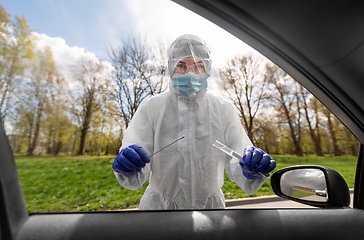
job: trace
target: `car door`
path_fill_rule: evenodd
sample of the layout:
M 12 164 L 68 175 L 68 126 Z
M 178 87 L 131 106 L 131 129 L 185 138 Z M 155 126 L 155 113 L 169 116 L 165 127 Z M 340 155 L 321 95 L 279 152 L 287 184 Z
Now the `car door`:
M 361 27 L 364 22 L 363 14 L 364 4 L 358 1 L 294 1 L 197 1 L 176 1 L 222 27 L 258 50 L 286 71 L 310 91 L 336 115 L 361 142 L 356 175 L 354 194 L 354 209 L 255 209 L 233 210 L 206 210 L 127 212 L 65 213 L 43 214 L 28 214 L 19 179 L 7 139 L 1 125 L 0 138 L 1 157 L 0 164 L 0 213 L 1 239 L 159 239 L 234 239 L 238 238 L 281 239 L 362 239 L 364 235 L 363 225 L 364 221 L 364 177 L 363 149 L 364 135 L 364 106 L 361 100 L 361 93 L 364 88 L 362 78 L 364 74 L 361 65 L 364 32 Z

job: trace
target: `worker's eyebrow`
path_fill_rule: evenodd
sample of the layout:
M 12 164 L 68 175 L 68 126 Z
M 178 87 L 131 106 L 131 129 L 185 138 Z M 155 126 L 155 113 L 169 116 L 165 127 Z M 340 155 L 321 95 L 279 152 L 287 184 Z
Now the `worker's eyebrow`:
M 194 62 L 194 64 L 204 63 L 201 61 L 201 60 L 197 62 Z
M 181 63 L 186 64 L 186 63 L 182 61 L 178 62 Z

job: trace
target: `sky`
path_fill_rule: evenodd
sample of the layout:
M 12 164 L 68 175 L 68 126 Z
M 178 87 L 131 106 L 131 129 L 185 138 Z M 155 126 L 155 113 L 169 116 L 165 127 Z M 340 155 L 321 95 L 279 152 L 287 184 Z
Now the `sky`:
M 52 48 L 55 61 L 60 71 L 67 71 L 71 62 L 82 56 L 102 60 L 108 60 L 107 49 L 120 45 L 121 36 L 130 34 L 147 36 L 148 40 L 160 38 L 166 41 L 167 47 L 178 37 L 187 33 L 195 34 L 205 39 L 211 48 L 212 64 L 213 68 L 221 67 L 227 59 L 236 54 L 242 54 L 255 51 L 243 42 L 224 30 L 200 16 L 169 0 L 51 0 L 2 0 L 1 4 L 7 9 L 11 17 L 25 15 L 31 28 L 35 31 L 39 41 L 38 46 L 48 45 Z

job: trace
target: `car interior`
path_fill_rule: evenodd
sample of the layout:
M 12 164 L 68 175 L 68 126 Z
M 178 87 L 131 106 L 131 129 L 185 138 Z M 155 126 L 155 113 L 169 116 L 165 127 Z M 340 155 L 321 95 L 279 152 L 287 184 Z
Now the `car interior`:
M 27 208 L 13 156 L 2 123 L 0 127 L 0 219 L 0 239 L 125 239 L 235 239 L 239 238 L 280 239 L 363 239 L 364 210 L 364 102 L 362 98 L 364 87 L 364 69 L 363 65 L 364 47 L 364 2 L 340 0 L 335 1 L 321 0 L 296 1 L 282 0 L 264 0 L 260 1 L 242 0 L 173 0 L 178 4 L 198 14 L 226 30 L 258 51 L 280 67 L 306 88 L 334 114 L 351 132 L 360 141 L 360 147 L 356 170 L 353 207 L 349 207 L 350 200 L 348 187 L 343 178 L 334 170 L 320 165 L 294 166 L 279 170 L 271 176 L 271 182 L 275 195 L 318 208 L 288 209 L 233 209 L 209 210 L 145 211 L 115 211 L 29 214 Z M 294 181 L 302 182 L 299 187 L 291 185 Z M 311 173 L 311 179 L 300 177 Z

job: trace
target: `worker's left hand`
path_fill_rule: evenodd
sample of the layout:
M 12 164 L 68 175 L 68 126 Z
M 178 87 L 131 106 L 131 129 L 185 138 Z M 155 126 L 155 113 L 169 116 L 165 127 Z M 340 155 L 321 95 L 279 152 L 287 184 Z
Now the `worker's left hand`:
M 150 162 L 150 159 L 147 153 L 141 146 L 134 144 L 133 144 L 121 150 L 117 157 L 116 157 L 112 166 L 114 170 L 114 171 L 119 173 L 125 177 L 130 177 L 142 171 L 142 170 L 146 165 L 146 164 Z
M 239 162 L 242 168 L 243 173 L 246 178 L 254 180 L 259 178 L 262 177 L 262 174 L 269 174 L 276 166 L 276 162 L 266 153 L 262 150 L 258 148 L 249 146 L 244 149 L 244 152 L 243 157 Z

